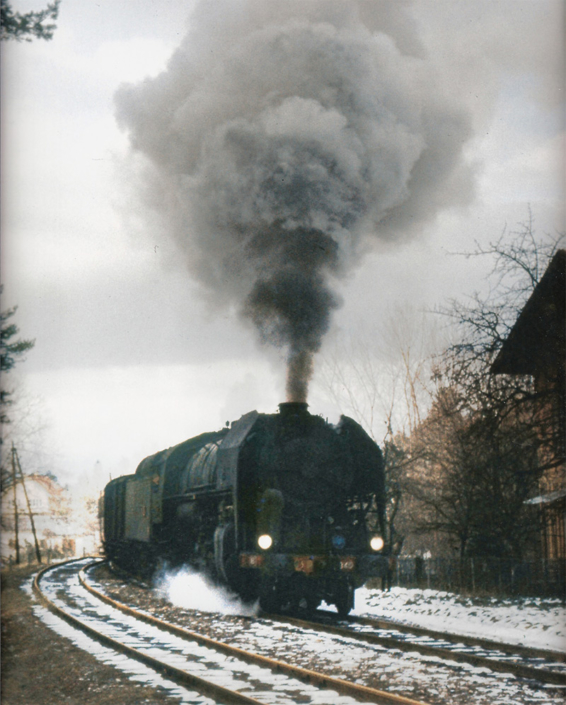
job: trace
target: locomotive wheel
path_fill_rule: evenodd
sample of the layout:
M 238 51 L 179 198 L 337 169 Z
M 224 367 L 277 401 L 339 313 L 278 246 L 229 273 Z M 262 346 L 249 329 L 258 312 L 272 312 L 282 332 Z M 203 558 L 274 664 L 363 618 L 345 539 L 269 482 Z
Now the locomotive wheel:
M 259 603 L 260 607 L 264 612 L 268 612 L 275 613 L 279 612 L 281 608 L 281 600 L 275 592 L 268 592 L 261 595 L 259 599 Z
M 337 608 L 339 616 L 346 617 L 354 606 L 354 589 L 349 583 L 344 583 L 340 585 L 335 598 L 335 604 Z
M 313 612 L 318 608 L 321 603 L 321 599 L 317 597 L 314 597 L 310 596 L 306 598 L 307 608 L 308 612 Z
M 295 600 L 293 604 L 293 611 L 294 611 L 300 614 L 307 614 L 315 611 L 321 603 L 321 599 L 311 595 L 307 595 L 302 597 Z
M 237 557 L 235 553 L 235 529 L 232 522 L 223 526 L 217 527 L 214 534 L 214 570 L 217 577 L 217 580 L 238 592 L 240 587 L 241 577 Z

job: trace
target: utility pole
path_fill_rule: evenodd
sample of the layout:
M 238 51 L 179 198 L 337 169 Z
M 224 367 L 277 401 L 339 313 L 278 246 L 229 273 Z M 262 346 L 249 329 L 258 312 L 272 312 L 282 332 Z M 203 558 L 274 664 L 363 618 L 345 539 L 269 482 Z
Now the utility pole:
M 20 557 L 19 534 L 19 521 L 17 501 L 16 486 L 16 468 L 14 452 L 14 447 L 12 444 L 12 454 L 11 458 L 12 466 L 12 479 L 14 499 L 14 515 L 15 537 L 16 559 L 16 564 L 20 565 Z
M 34 519 L 29 499 L 22 469 L 17 451 L 14 445 L 12 443 L 12 457 L 13 467 L 16 463 L 19 470 L 21 480 L 27 506 L 34 540 L 36 557 L 38 562 L 41 563 L 41 554 L 36 532 Z

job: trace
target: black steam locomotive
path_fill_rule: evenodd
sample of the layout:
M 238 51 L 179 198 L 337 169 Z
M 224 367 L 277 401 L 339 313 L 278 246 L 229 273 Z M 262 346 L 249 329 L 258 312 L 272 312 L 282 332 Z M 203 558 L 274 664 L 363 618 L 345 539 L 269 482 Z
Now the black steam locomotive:
M 306 403 L 288 402 L 279 405 L 279 414 L 249 413 L 219 432 L 206 433 L 142 460 L 135 474 L 114 479 L 106 486 L 104 498 L 104 548 L 109 559 L 129 571 L 152 570 L 163 560 L 173 565 L 189 564 L 239 594 L 245 601 L 259 599 L 262 608 L 270 611 L 301 608 L 315 609 L 322 600 L 336 605 L 341 614 L 347 614 L 353 606 L 354 590 L 371 577 L 385 576 L 389 562 L 384 551 L 385 532 L 384 510 L 385 500 L 383 459 L 380 449 L 357 423 L 344 415 L 335 427 L 320 417 L 309 414 Z

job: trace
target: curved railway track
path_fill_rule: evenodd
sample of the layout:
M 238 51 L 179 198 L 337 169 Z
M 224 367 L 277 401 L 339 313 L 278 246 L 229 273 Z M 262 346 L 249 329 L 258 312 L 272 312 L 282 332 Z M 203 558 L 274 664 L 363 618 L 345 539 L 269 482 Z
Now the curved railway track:
M 294 625 L 301 628 L 324 632 L 390 648 L 414 652 L 480 667 L 485 667 L 498 672 L 506 673 L 552 685 L 566 686 L 566 653 L 501 643 L 490 640 L 453 634 L 398 624 L 387 620 L 356 617 L 338 618 L 335 613 L 317 609 L 308 620 L 291 616 L 267 615 L 272 620 Z
M 96 562 L 80 560 L 47 567 L 38 573 L 33 584 L 34 593 L 45 607 L 71 625 L 107 647 L 144 664 L 174 682 L 202 693 L 220 703 L 243 703 L 263 705 L 290 705 L 298 702 L 349 705 L 358 702 L 369 702 L 387 705 L 427 705 L 423 702 L 331 677 L 230 646 L 140 612 L 103 594 L 85 581 L 85 569 Z

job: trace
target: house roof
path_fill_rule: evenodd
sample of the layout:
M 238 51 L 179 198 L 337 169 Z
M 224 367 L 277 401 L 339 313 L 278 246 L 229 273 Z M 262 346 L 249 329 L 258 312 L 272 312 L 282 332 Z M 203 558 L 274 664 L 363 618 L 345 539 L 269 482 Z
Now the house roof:
M 566 316 L 565 312 L 566 290 L 566 249 L 557 252 L 521 312 L 507 339 L 504 343 L 491 368 L 492 374 L 525 374 L 534 375 L 545 369 L 556 369 L 563 368 L 566 360 Z

